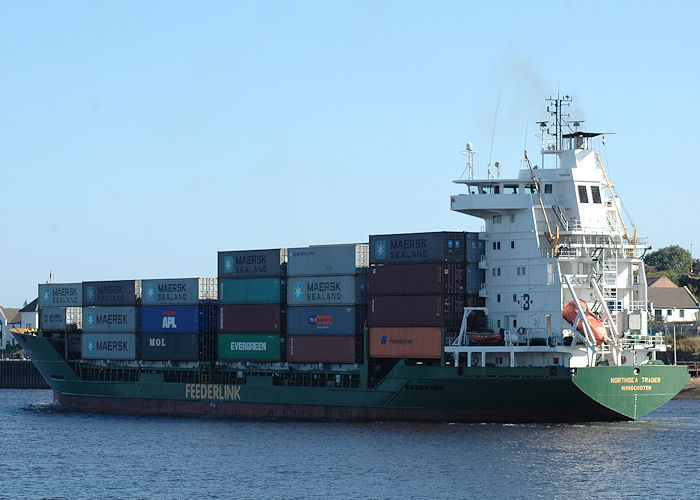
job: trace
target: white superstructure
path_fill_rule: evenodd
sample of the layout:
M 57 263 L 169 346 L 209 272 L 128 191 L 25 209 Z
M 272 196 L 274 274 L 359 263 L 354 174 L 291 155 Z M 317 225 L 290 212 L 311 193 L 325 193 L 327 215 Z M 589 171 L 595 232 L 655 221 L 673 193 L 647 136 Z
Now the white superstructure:
M 485 298 L 490 330 L 504 332 L 505 346 L 469 346 L 465 332 L 446 352 L 464 354 L 455 363 L 503 366 L 541 365 L 589 366 L 606 360 L 609 364 L 641 364 L 654 358 L 655 351 L 664 349 L 661 339 L 647 336 L 647 312 L 646 279 L 641 258 L 648 245 L 634 234 L 630 234 L 620 211 L 620 204 L 593 144 L 599 134 L 580 131 L 578 122 L 570 123 L 563 118 L 562 108 L 570 101 L 568 97 L 549 99 L 553 123 L 540 122 L 542 134 L 542 159 L 540 165 L 532 165 L 527 153 L 517 177 L 458 180 L 467 192 L 451 196 L 451 210 L 482 218 L 485 224 L 480 236 L 486 243 L 485 255 L 479 265 L 487 274 L 479 294 Z M 579 308 L 577 319 L 563 319 L 562 308 L 577 298 L 585 301 L 592 315 Z M 606 327 L 608 340 L 597 346 L 591 329 L 598 320 Z M 573 327 L 583 317 L 581 333 Z

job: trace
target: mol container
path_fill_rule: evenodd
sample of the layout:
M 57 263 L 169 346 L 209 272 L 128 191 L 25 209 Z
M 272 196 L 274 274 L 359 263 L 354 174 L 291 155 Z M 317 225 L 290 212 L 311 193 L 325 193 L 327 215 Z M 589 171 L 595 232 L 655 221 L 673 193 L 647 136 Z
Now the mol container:
M 251 250 L 218 252 L 218 278 L 280 277 L 284 274 L 284 265 L 287 260 L 287 249 L 269 249 L 265 250 Z
M 432 232 L 428 233 L 394 234 L 386 235 L 371 235 L 369 244 L 370 256 L 370 264 L 400 264 L 415 263 L 448 262 L 463 263 L 465 259 L 465 232 Z
M 464 263 L 429 263 L 421 264 L 382 265 L 371 267 L 369 271 L 369 287 L 372 296 L 385 295 L 434 295 L 463 294 L 467 285 L 465 267 Z
M 142 281 L 142 305 L 195 305 L 208 300 L 214 301 L 218 299 L 218 283 L 217 278 L 183 278 L 179 279 L 152 279 Z
M 137 354 L 136 337 L 135 333 L 84 333 L 82 335 L 82 343 L 81 354 L 83 359 L 127 360 L 133 360 L 137 359 Z
M 291 306 L 296 305 L 351 305 L 365 302 L 366 287 L 362 285 L 363 281 L 352 275 L 343 275 L 341 276 L 298 276 L 288 278 L 287 289 L 287 304 Z
M 356 274 L 358 269 L 367 268 L 369 262 L 368 257 L 368 246 L 365 242 L 356 244 L 322 245 L 289 249 L 287 276 L 350 275 Z
M 140 333 L 140 359 L 145 360 L 197 361 L 199 357 L 198 333 Z
M 418 326 L 451 327 L 460 325 L 465 305 L 464 295 L 427 295 L 425 296 L 377 296 L 370 299 L 368 315 L 368 324 L 373 327 L 386 326 Z
M 296 335 L 347 336 L 356 334 L 361 332 L 365 322 L 367 311 L 365 306 L 322 306 L 288 307 L 287 312 L 287 331 L 289 335 Z
M 216 305 L 172 305 L 142 306 L 141 311 L 141 331 L 149 333 L 187 333 L 210 332 L 216 331 Z
M 83 332 L 134 332 L 140 330 L 140 310 L 133 306 L 123 306 L 119 307 L 83 307 Z
M 442 329 L 438 327 L 371 327 L 369 331 L 369 357 L 384 358 L 404 358 L 437 359 L 441 358 L 442 352 Z
M 219 279 L 219 304 L 250 304 L 273 303 L 280 303 L 284 301 L 285 281 L 279 278 L 242 278 L 238 279 Z
M 281 304 L 277 303 L 275 304 L 226 304 L 218 306 L 219 315 L 218 320 L 218 331 L 221 333 L 280 333 L 283 327 L 282 308 Z
M 78 307 L 49 307 L 45 308 L 39 308 L 39 328 L 44 331 L 73 331 L 82 328 L 82 308 Z
M 281 360 L 281 352 L 282 339 L 280 334 L 218 334 L 218 360 L 258 361 L 277 361 Z
M 120 280 L 118 281 L 91 281 L 82 283 L 83 303 L 84 306 L 133 306 L 138 303 L 141 297 L 141 280 Z
M 299 363 L 337 363 L 344 364 L 361 362 L 361 337 L 355 336 L 297 336 L 288 335 L 286 344 L 287 350 L 287 361 Z
M 82 283 L 57 284 L 39 284 L 38 288 L 39 308 L 46 307 L 80 307 L 83 305 L 82 300 Z

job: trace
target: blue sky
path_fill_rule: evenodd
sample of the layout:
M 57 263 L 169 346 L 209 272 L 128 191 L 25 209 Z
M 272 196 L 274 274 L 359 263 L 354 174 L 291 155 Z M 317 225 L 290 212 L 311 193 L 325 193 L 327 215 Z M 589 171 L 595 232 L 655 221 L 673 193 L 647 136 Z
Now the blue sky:
M 216 251 L 366 241 L 368 234 L 441 230 L 479 230 L 481 221 L 449 211 L 449 196 L 461 190 L 452 183 L 464 170 L 463 144 L 469 139 L 479 151 L 476 175 L 485 175 L 498 102 L 492 158 L 503 162 L 502 177 L 516 176 L 524 144 L 538 158 L 537 120 L 547 119 L 543 98 L 560 92 L 574 96 L 571 115 L 586 121 L 586 129 L 609 132 L 606 155 L 609 172 L 634 223 L 656 248 L 676 243 L 700 253 L 698 223 L 696 133 L 700 116 L 698 5 L 692 2 L 157 2 L 4 2 L 0 25 L 1 60 L 0 155 L 4 238 L 0 287 L 0 305 L 11 307 L 36 297 L 36 284 L 47 280 L 51 269 L 59 282 L 107 279 L 216 276 Z

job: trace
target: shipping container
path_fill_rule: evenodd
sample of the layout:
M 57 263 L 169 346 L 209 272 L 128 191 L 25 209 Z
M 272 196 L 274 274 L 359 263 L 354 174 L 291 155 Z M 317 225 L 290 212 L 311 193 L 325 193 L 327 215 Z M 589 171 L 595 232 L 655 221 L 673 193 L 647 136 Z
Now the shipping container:
M 372 296 L 387 295 L 425 295 L 464 294 L 466 285 L 465 265 L 461 263 L 427 263 L 425 264 L 393 264 L 374 266 L 369 269 L 369 288 Z
M 458 326 L 461 322 L 465 302 L 464 295 L 428 295 L 426 296 L 381 296 L 371 297 L 368 314 L 368 325 L 372 327 L 405 326 L 426 326 L 443 327 Z
M 141 331 L 149 333 L 195 333 L 209 331 L 216 331 L 216 323 L 217 305 L 174 305 L 142 306 L 141 311 Z
M 345 275 L 343 276 L 327 276 L 289 277 L 287 285 L 287 305 L 352 305 L 356 303 L 365 303 L 366 287 L 360 288 L 356 276 Z M 367 278 L 362 277 L 359 282 L 360 283 Z
M 39 329 L 46 331 L 55 330 L 67 330 L 66 313 L 66 309 L 59 307 L 46 307 L 39 309 Z
M 479 233 L 473 232 L 467 232 L 466 235 L 466 261 L 469 263 L 478 263 L 483 255 L 485 255 L 485 240 L 479 240 Z
M 284 264 L 287 258 L 287 249 L 271 249 L 267 250 L 256 250 L 228 251 L 218 252 L 218 278 L 224 278 L 268 277 L 279 277 L 283 276 Z
M 145 360 L 197 361 L 199 357 L 198 333 L 140 333 L 140 359 Z
M 82 333 L 82 346 L 81 350 L 83 359 L 127 360 L 135 360 L 137 357 L 137 350 L 135 333 Z
M 379 358 L 403 358 L 426 359 L 440 359 L 442 354 L 442 329 L 438 327 L 372 327 L 369 331 L 369 356 Z
M 274 304 L 227 304 L 218 306 L 219 315 L 218 320 L 218 331 L 222 333 L 281 333 L 283 328 L 282 307 L 280 303 Z
M 432 232 L 430 233 L 394 234 L 386 235 L 371 235 L 369 244 L 370 254 L 370 264 L 450 262 L 461 263 L 465 261 L 465 232 Z
M 67 359 L 73 360 L 81 358 L 82 344 L 82 333 L 68 333 L 67 336 Z
M 357 274 L 358 268 L 368 268 L 368 246 L 365 242 L 356 244 L 322 245 L 289 249 L 289 256 L 287 274 L 289 276 L 349 275 Z
M 290 336 L 287 336 L 287 361 L 298 363 L 333 363 L 344 364 L 361 362 L 361 349 L 359 340 L 357 336 Z
M 471 294 L 478 294 L 479 290 L 481 286 L 485 281 L 485 270 L 478 268 L 478 263 L 470 263 L 466 265 L 466 293 Z
M 82 283 L 76 283 L 60 284 L 38 284 L 39 307 L 82 307 Z
M 366 320 L 367 308 L 363 306 L 351 306 L 296 306 L 287 308 L 287 335 L 334 335 L 347 336 L 361 333 Z
M 182 278 L 180 279 L 155 279 L 143 280 L 142 285 L 143 296 L 142 301 L 142 305 L 172 305 L 176 304 L 185 305 L 195 305 L 202 301 L 210 300 L 215 302 L 218 298 L 218 282 L 217 278 Z
M 282 303 L 284 300 L 284 293 L 286 293 L 285 280 L 278 278 L 241 278 L 239 279 L 223 279 L 219 280 L 219 302 L 222 304 L 249 304 L 272 303 Z
M 120 280 L 116 281 L 91 281 L 82 283 L 83 291 L 83 305 L 92 306 L 132 306 L 138 304 L 141 297 L 141 280 Z
M 283 339 L 279 334 L 267 334 L 263 333 L 251 334 L 234 334 L 224 333 L 218 335 L 218 360 L 266 361 L 277 361 L 281 360 L 281 347 Z
M 122 306 L 118 307 L 83 307 L 83 330 L 86 332 L 137 332 L 140 328 L 140 308 L 133 306 Z

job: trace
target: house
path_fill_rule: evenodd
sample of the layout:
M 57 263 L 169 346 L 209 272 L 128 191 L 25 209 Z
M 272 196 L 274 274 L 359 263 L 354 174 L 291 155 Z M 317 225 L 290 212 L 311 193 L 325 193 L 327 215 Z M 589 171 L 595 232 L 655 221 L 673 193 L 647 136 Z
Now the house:
M 39 314 L 38 301 L 38 297 L 28 304 L 25 303 L 25 306 L 19 311 L 21 315 L 21 324 L 23 328 L 38 328 L 39 321 L 38 320 Z
M 21 316 L 19 308 L 8 308 L 0 306 L 0 334 L 1 341 L 0 348 L 5 349 L 8 345 L 13 346 L 17 343 L 16 342 L 10 331 L 11 329 L 21 327 Z
M 676 285 L 668 277 L 661 277 L 650 280 L 647 287 L 647 299 L 650 304 L 650 309 L 653 313 L 655 321 L 669 323 L 692 323 L 698 320 L 698 312 L 700 312 L 700 304 L 687 287 L 680 287 Z

